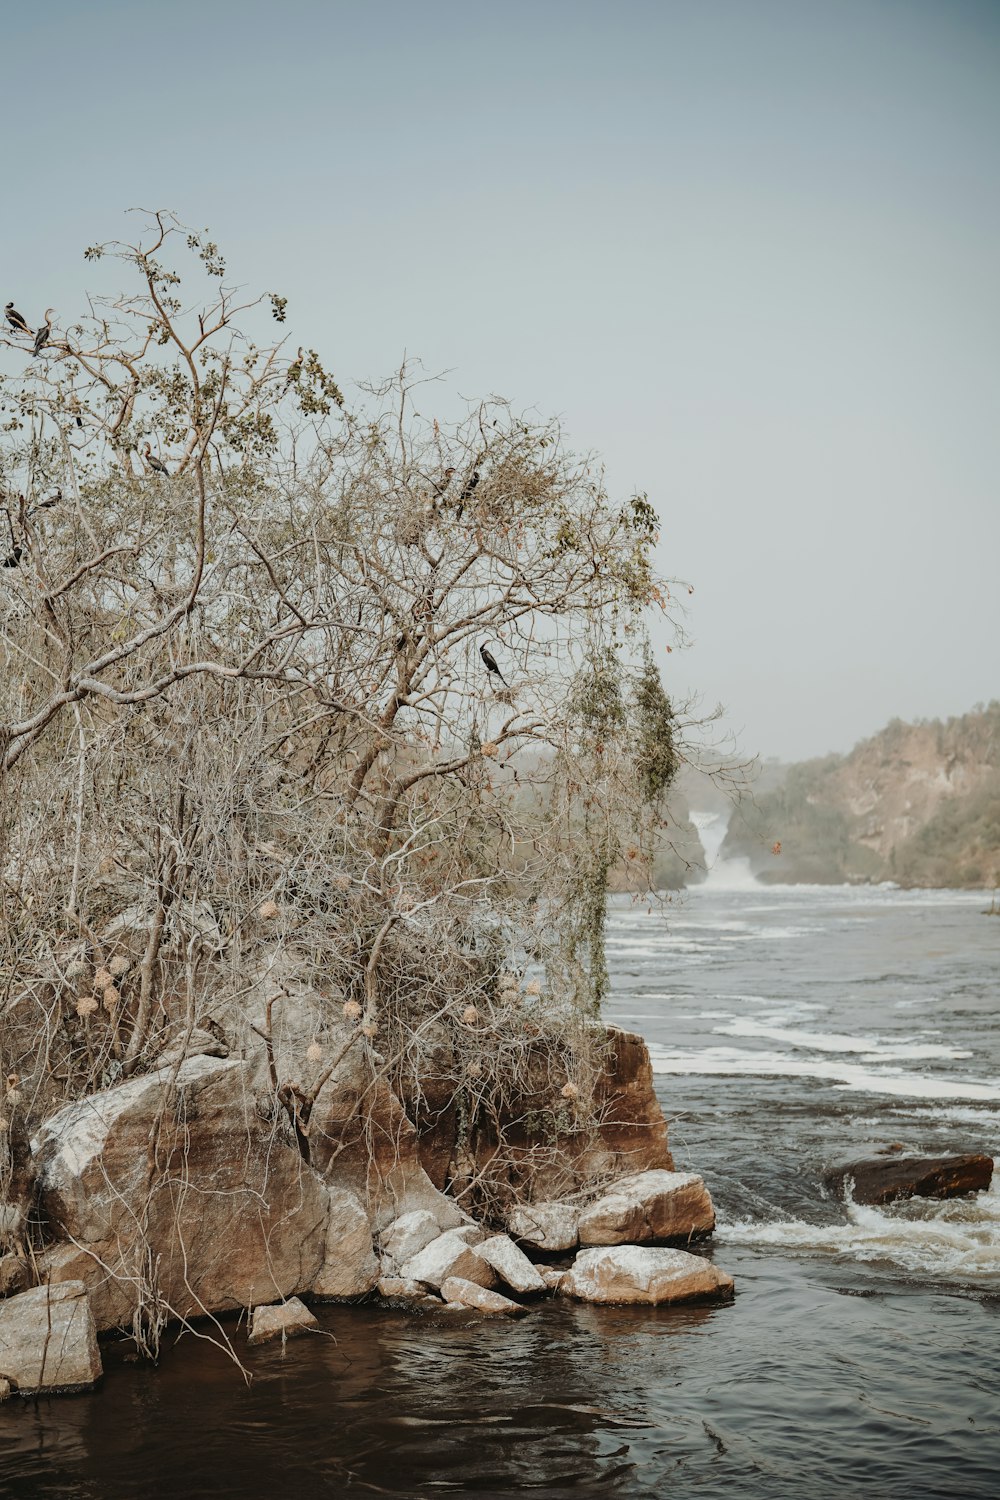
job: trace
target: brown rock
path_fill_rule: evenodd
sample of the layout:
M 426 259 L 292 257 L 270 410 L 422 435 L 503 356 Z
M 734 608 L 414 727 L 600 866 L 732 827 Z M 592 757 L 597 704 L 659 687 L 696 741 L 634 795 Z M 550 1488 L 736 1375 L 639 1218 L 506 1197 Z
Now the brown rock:
M 10 1296 L 26 1289 L 28 1282 L 27 1268 L 25 1262 L 19 1257 L 12 1253 L 0 1255 L 0 1298 Z
M 722 1300 L 733 1294 L 733 1279 L 710 1262 L 681 1250 L 631 1245 L 620 1245 L 610 1248 L 582 1250 L 559 1286 L 562 1293 L 587 1302 L 620 1304 L 633 1303 L 658 1304 L 697 1300 Z
M 253 1309 L 252 1327 L 247 1341 L 250 1346 L 299 1335 L 320 1327 L 317 1319 L 298 1298 L 294 1297 L 283 1303 L 257 1307 Z
M 825 1174 L 825 1181 L 839 1196 L 843 1196 L 852 1182 L 851 1195 L 856 1204 L 881 1205 L 915 1196 L 945 1199 L 990 1188 L 994 1159 L 981 1153 L 961 1156 L 939 1157 L 920 1157 L 880 1156 L 857 1161 L 833 1168 Z
M 458 1305 L 492 1315 L 522 1316 L 528 1311 L 525 1307 L 502 1295 L 460 1277 L 449 1277 L 441 1285 L 441 1295 L 445 1302 Z
M 54 1287 L 37 1287 L 0 1302 L 0 1374 L 25 1394 L 40 1390 L 71 1391 L 92 1389 L 103 1373 L 94 1320 L 88 1303 L 86 1289 L 81 1282 L 68 1282 Z
M 714 1209 L 702 1179 L 695 1174 L 660 1171 L 650 1171 L 620 1180 L 579 1215 L 579 1236 L 581 1245 L 602 1245 L 689 1240 L 711 1234 L 715 1223 Z
M 356 1196 L 345 1189 L 331 1188 L 328 1192 L 330 1208 L 324 1248 L 324 1259 L 313 1280 L 312 1289 L 317 1297 L 335 1299 L 351 1299 L 364 1296 L 375 1287 L 379 1274 L 379 1263 L 373 1248 L 371 1226 L 367 1213 Z
M 239 1061 L 197 1056 L 172 1069 L 150 1074 L 66 1107 L 40 1127 L 37 1157 L 42 1209 L 51 1224 L 90 1256 L 78 1262 L 82 1279 L 95 1288 L 102 1328 L 126 1321 L 117 1314 L 123 1297 L 128 1309 L 157 1296 L 168 1316 L 188 1316 L 263 1303 L 310 1288 L 328 1257 L 329 1194 L 293 1147 L 257 1118 L 247 1087 L 247 1066 Z

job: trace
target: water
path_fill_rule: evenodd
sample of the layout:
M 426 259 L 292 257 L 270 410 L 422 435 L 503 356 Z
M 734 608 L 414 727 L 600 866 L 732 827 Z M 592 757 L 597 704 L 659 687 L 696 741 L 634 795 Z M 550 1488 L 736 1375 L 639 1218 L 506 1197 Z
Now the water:
M 157 1370 L 124 1363 L 120 1346 L 107 1349 L 105 1387 L 93 1395 L 0 1406 L 0 1496 L 104 1500 L 183 1496 L 362 1495 L 712 1496 L 722 1493 L 765 1499 L 996 1495 L 1000 1481 L 1000 1195 L 875 1209 L 837 1203 L 822 1188 L 823 1166 L 895 1141 L 920 1152 L 1000 1150 L 1000 1020 L 996 1006 L 1000 921 L 981 916 L 981 895 L 830 888 L 755 888 L 739 871 L 716 870 L 712 878 L 671 906 L 668 921 L 623 897 L 612 903 L 608 949 L 614 984 L 608 1017 L 647 1035 L 678 1164 L 704 1172 L 720 1213 L 713 1256 L 737 1277 L 737 1301 L 721 1309 L 629 1310 L 547 1304 L 517 1324 L 487 1324 L 451 1311 L 420 1317 L 371 1307 L 324 1309 L 322 1336 L 247 1352 L 240 1329 L 229 1329 L 253 1380 L 249 1387 L 218 1350 L 189 1335 L 167 1351 Z

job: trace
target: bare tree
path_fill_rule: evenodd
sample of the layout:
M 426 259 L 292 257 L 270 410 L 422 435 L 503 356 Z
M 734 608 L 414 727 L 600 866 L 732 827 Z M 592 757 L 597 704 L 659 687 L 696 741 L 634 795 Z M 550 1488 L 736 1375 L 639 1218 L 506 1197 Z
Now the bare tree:
M 469 1119 L 509 1101 L 541 1038 L 573 1119 L 585 1120 L 602 1032 L 594 1025 L 605 985 L 603 930 L 608 873 L 623 859 L 648 870 L 677 756 L 674 718 L 645 639 L 644 612 L 671 609 L 670 589 L 653 571 L 657 518 L 644 495 L 613 501 L 596 462 L 568 452 L 556 423 L 534 423 L 493 397 L 449 422 L 428 413 L 441 389 L 408 365 L 350 405 L 313 350 L 292 351 L 266 333 L 287 316 L 282 296 L 246 300 L 230 287 L 218 247 L 161 213 L 150 215 L 140 241 L 89 249 L 91 262 L 119 261 L 135 285 L 65 328 L 56 316 L 39 355 L 26 332 L 7 332 L 2 469 L 12 548 L 0 580 L 0 1068 L 23 1072 L 34 1112 L 153 1065 L 168 1040 L 210 1023 L 238 1032 L 251 979 L 293 958 L 372 1065 L 418 1108 L 423 1081 L 446 1042 L 452 1089 Z M 318 1045 L 307 1077 L 278 1077 L 267 1020 L 255 1018 L 257 1046 L 267 1048 L 274 1090 L 307 1152 L 311 1110 L 341 1051 Z M 189 292 L 188 268 L 209 286 Z

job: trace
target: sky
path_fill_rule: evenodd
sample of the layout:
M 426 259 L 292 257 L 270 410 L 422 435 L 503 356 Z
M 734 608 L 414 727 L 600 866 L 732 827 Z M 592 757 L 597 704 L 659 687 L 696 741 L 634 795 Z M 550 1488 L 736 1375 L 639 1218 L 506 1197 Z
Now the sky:
M 740 753 L 795 759 L 846 749 L 893 718 L 949 716 L 1000 695 L 1000 423 L 1000 0 L 490 0 L 172 1 L 171 5 L 40 0 L 5 10 L 2 292 L 31 318 L 53 303 L 61 321 L 76 317 L 88 279 L 82 248 L 126 233 L 130 207 L 163 207 L 214 233 L 237 281 L 289 295 L 289 340 L 316 347 L 343 384 L 391 372 L 408 353 L 466 397 L 497 392 L 541 416 L 559 416 L 573 448 L 603 453 L 614 493 L 648 492 L 661 517 L 660 568 L 696 588 L 687 602 L 688 649 L 667 654 L 665 629 L 653 627 L 665 685 L 677 698 L 725 708 L 721 728 Z

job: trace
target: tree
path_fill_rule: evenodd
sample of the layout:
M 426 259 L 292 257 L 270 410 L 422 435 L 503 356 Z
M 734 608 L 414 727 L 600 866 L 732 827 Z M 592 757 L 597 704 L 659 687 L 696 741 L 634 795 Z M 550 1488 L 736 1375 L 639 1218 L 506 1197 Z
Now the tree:
M 407 1098 L 418 1097 L 428 1057 L 446 1034 L 468 1116 L 508 1096 L 527 1057 L 525 1036 L 542 1040 L 582 1122 L 603 1033 L 593 1025 L 605 984 L 603 925 L 608 872 L 623 857 L 647 869 L 678 754 L 673 715 L 645 641 L 643 611 L 669 608 L 669 590 L 653 569 L 656 517 L 645 495 L 613 502 L 596 463 L 568 452 L 556 423 L 533 423 L 492 397 L 450 422 L 423 413 L 439 390 L 408 365 L 350 405 L 313 349 L 289 350 L 266 331 L 287 318 L 283 296 L 240 301 L 215 243 L 156 213 L 137 243 L 91 247 L 89 261 L 122 265 L 135 289 L 91 304 L 79 323 L 54 327 L 39 355 L 16 329 L 5 337 L 2 474 L 13 544 L 0 587 L 0 963 L 4 997 L 0 1064 L 25 1076 L 34 1113 L 154 1064 L 167 1041 L 207 1023 L 247 1039 L 250 984 L 270 982 L 272 1004 L 290 960 L 324 998 L 330 1019 Z M 277 1076 L 268 1027 L 257 1017 L 255 1035 L 269 1050 L 273 1086 L 306 1151 L 310 1111 L 341 1050 L 319 1035 L 300 1079 Z

